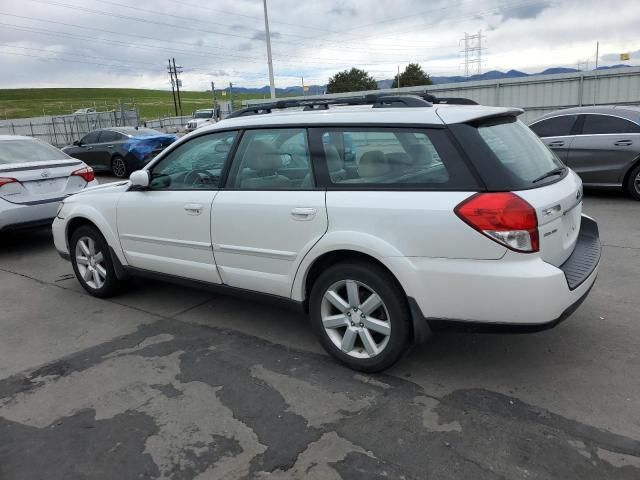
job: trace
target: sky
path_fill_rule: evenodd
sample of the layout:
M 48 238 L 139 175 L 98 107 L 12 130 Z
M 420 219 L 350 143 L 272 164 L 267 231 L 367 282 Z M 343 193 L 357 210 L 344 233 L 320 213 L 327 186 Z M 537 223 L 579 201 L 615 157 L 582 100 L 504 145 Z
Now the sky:
M 396 71 L 410 63 L 419 63 L 431 76 L 464 75 L 464 34 L 482 34 L 482 71 L 515 69 L 532 73 L 554 66 L 594 68 L 596 56 L 596 41 L 600 43 L 599 65 L 623 64 L 640 65 L 640 0 L 314 0 L 268 0 L 275 83 L 278 87 L 306 84 L 325 84 L 331 75 L 353 66 L 366 70 L 377 80 L 393 78 Z M 0 60 L 3 65 L 0 88 L 55 87 L 114 87 L 170 89 L 166 60 L 172 56 L 184 70 L 182 81 L 184 90 L 207 90 L 213 80 L 217 89 L 227 85 L 253 87 L 269 84 L 262 0 L 43 0 L 0 0 Z M 619 53 L 631 52 L 630 62 L 620 62 Z

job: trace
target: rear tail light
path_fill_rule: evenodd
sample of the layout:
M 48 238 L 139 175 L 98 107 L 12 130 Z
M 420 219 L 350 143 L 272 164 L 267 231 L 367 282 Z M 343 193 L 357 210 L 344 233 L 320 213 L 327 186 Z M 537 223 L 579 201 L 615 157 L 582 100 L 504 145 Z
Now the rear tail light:
M 95 180 L 95 175 L 94 170 L 90 167 L 83 167 L 83 168 L 76 170 L 70 174 L 73 176 L 79 176 L 81 177 L 88 183 L 94 180 Z
M 8 177 L 0 177 L 0 187 L 10 183 L 16 183 L 17 181 L 17 179 Z
M 519 196 L 509 192 L 499 193 L 479 193 L 467 199 L 458 205 L 454 210 L 457 216 L 470 226 L 491 239 L 514 251 L 528 253 L 539 251 L 539 241 L 537 215 L 533 207 Z

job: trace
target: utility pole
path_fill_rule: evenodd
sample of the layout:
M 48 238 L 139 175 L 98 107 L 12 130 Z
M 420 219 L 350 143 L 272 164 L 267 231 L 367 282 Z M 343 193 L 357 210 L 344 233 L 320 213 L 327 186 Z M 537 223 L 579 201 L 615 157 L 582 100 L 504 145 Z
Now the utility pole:
M 181 115 L 183 114 L 182 109 L 180 93 L 180 86 L 181 82 L 179 79 L 179 73 L 182 73 L 182 67 L 176 67 L 175 60 L 175 58 L 172 58 L 173 64 L 173 71 L 175 76 L 176 84 L 176 90 L 179 108 L 180 114 Z
M 233 98 L 232 93 L 232 89 L 233 85 L 231 81 L 229 84 L 229 91 L 231 111 L 232 112 L 234 111 Z
M 270 35 L 268 17 L 266 0 L 263 0 L 264 10 L 265 29 L 267 52 L 269 73 L 270 87 L 270 93 L 271 99 L 275 99 L 276 97 L 273 68 L 271 49 Z
M 397 71 L 397 87 L 399 90 L 400 86 L 400 67 L 398 64 Z
M 175 92 L 174 86 L 174 82 L 173 69 L 171 64 L 171 60 L 169 58 L 168 63 L 169 65 L 168 70 L 170 77 L 170 81 L 171 85 L 174 104 L 176 118 L 178 115 L 178 109 Z
M 217 120 L 218 118 L 216 102 L 215 89 L 215 84 L 212 80 L 211 84 L 212 96 L 212 106 L 214 110 L 214 116 L 216 119 Z
M 304 98 L 305 94 L 304 78 L 305 77 L 301 76 L 302 90 L 302 95 Z

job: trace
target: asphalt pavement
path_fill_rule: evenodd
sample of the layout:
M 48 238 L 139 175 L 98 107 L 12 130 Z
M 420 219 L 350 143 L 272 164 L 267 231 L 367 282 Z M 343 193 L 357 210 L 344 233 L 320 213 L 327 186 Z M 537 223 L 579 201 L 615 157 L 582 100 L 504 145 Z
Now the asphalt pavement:
M 335 364 L 319 347 L 304 316 L 247 299 L 237 299 L 148 280 L 134 280 L 123 295 L 106 301 L 91 297 L 76 283 L 70 264 L 57 256 L 48 231 L 0 236 L 0 479 L 124 479 L 147 478 L 186 479 L 268 478 L 340 479 L 412 478 L 455 479 L 640 479 L 640 204 L 618 194 L 586 192 L 585 212 L 599 220 L 603 251 L 600 274 L 592 293 L 575 314 L 553 330 L 527 335 L 439 333 L 383 375 L 361 375 Z

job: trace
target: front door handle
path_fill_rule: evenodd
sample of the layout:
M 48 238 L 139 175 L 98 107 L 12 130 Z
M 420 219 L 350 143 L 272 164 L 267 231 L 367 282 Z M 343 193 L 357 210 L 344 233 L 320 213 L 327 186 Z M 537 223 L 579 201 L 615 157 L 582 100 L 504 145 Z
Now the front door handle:
M 564 141 L 553 141 L 549 143 L 549 147 L 552 148 L 557 148 L 562 147 L 566 144 L 565 143 Z
M 191 203 L 189 204 L 185 204 L 184 207 L 183 207 L 187 214 L 192 215 L 200 215 L 202 211 L 203 206 L 204 205 L 195 203 Z
M 108 145 L 107 148 L 112 149 L 114 148 L 113 145 Z
M 316 208 L 306 207 L 299 207 L 291 209 L 291 216 L 296 220 L 310 220 L 314 218 L 317 212 Z
M 633 145 L 633 142 L 630 140 L 628 140 L 624 139 L 626 140 L 621 140 L 614 142 L 614 145 L 617 146 L 629 146 Z

